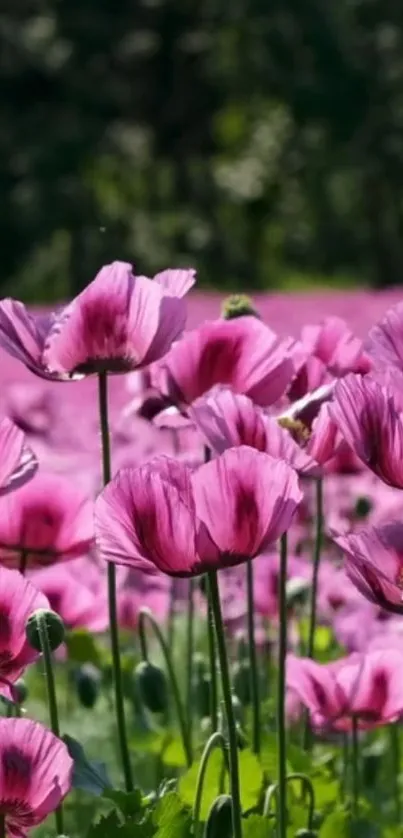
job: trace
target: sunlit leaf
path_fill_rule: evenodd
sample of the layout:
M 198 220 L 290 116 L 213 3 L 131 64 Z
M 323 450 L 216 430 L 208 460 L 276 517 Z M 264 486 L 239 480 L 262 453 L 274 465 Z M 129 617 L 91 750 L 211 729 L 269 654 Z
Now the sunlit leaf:
M 158 828 L 155 834 L 156 838 L 188 838 L 190 833 L 191 817 L 190 811 L 184 807 L 183 803 L 179 795 L 175 792 L 169 792 L 160 799 L 153 813 L 153 822 Z
M 123 815 L 126 818 L 132 818 L 142 814 L 143 808 L 143 796 L 141 791 L 137 788 L 130 792 L 126 792 L 122 790 L 106 788 L 103 793 L 103 797 L 113 802 Z

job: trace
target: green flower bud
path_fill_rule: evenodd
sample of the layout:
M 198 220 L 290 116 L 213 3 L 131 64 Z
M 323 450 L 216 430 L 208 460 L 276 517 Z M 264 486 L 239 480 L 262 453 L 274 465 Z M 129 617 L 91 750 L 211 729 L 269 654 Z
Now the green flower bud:
M 64 624 L 60 616 L 54 611 L 43 609 L 37 609 L 29 618 L 26 624 L 26 633 L 27 639 L 32 648 L 40 652 L 42 651 L 41 635 L 40 626 L 46 633 L 50 650 L 54 651 L 64 642 L 65 636 L 65 631 Z
M 28 696 L 28 689 L 26 685 L 24 680 L 20 677 L 13 686 L 13 691 L 15 702 L 20 705 L 24 704 Z
M 195 653 L 193 657 L 193 666 L 196 680 L 203 678 L 206 673 L 207 666 L 206 664 L 206 660 L 204 655 L 200 653 Z
M 254 307 L 252 301 L 249 296 L 242 294 L 233 294 L 224 299 L 221 309 L 221 314 L 222 318 L 228 320 L 244 316 L 254 316 L 259 318 L 259 315 L 257 311 Z
M 300 828 L 295 834 L 295 838 L 317 838 L 318 834 L 315 830 L 311 830 L 306 828 Z
M 141 699 L 145 707 L 153 713 L 164 713 L 168 706 L 168 691 L 165 673 L 162 669 L 147 661 L 143 661 L 137 665 L 135 672 L 136 681 L 138 686 Z
M 211 686 L 211 681 L 210 676 L 205 674 L 200 678 L 197 679 L 195 686 L 195 698 L 196 696 L 198 714 L 203 718 L 208 716 L 210 712 Z
M 359 519 L 363 519 L 367 518 L 373 508 L 373 504 L 370 498 L 365 496 L 361 496 L 357 498 L 354 513 L 354 517 Z
M 311 588 L 309 580 L 297 577 L 295 577 L 288 580 L 286 584 L 286 596 L 287 606 L 290 608 L 305 605 L 309 599 Z
M 235 692 L 241 704 L 245 707 L 250 705 L 251 701 L 250 676 L 251 676 L 250 665 L 246 659 L 240 661 L 234 665 L 233 672 L 233 683 Z
M 204 838 L 232 838 L 233 834 L 232 817 L 232 799 L 230 795 L 226 794 L 222 794 L 217 797 L 210 809 L 205 825 Z
M 98 697 L 101 675 L 98 669 L 91 664 L 82 665 L 75 674 L 75 681 L 78 698 L 83 707 L 90 709 L 94 707 Z

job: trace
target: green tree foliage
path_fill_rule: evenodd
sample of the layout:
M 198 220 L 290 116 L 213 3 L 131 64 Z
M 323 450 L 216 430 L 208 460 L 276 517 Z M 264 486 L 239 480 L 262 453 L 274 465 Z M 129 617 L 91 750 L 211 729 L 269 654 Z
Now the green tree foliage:
M 403 254 L 403 5 L 383 0 L 232 0 L 16 0 L 4 0 L 0 14 L 0 202 L 2 291 L 34 299 L 51 299 L 77 292 L 104 262 L 117 257 L 133 261 L 146 273 L 170 264 L 196 263 L 204 284 L 236 289 L 274 286 L 287 274 L 298 271 L 313 274 L 353 274 L 379 285 L 401 281 Z

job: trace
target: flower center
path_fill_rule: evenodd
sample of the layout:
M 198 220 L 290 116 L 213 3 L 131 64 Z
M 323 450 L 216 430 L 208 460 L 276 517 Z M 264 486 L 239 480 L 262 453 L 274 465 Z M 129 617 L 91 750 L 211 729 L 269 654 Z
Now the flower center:
M 300 420 L 295 420 L 291 418 L 287 417 L 283 417 L 278 419 L 278 424 L 285 429 L 288 430 L 295 442 L 296 442 L 301 446 L 305 445 L 308 441 L 310 436 L 310 432 L 307 426 L 303 424 Z

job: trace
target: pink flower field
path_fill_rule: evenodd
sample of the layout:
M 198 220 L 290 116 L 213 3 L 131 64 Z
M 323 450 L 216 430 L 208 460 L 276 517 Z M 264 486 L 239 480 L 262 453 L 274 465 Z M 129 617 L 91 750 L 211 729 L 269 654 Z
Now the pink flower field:
M 19 300 L 0 300 L 1 405 L 0 426 L 0 838 L 203 838 L 396 838 L 403 835 L 403 306 L 398 291 L 378 293 L 368 291 L 224 298 L 198 291 L 194 269 L 164 270 L 152 279 L 135 275 L 128 262 L 105 265 L 83 292 L 56 311 L 29 311 Z

